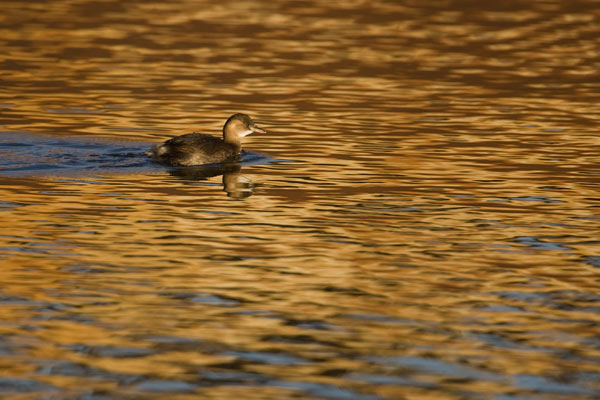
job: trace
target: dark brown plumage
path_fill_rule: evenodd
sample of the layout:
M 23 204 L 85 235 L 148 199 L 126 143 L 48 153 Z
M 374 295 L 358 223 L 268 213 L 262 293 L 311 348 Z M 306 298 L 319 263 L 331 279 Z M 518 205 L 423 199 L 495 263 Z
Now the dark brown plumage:
M 147 154 L 162 163 L 175 166 L 187 166 L 207 164 L 238 161 L 242 150 L 241 139 L 254 132 L 267 133 L 258 127 L 250 117 L 244 114 L 233 114 L 226 122 L 223 128 L 223 140 L 211 135 L 196 133 L 185 134 L 166 141 L 153 147 Z

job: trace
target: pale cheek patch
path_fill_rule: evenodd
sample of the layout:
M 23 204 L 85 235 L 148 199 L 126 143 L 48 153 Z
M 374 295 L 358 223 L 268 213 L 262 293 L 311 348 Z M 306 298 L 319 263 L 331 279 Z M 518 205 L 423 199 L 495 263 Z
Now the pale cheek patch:
M 242 132 L 238 135 L 241 137 L 244 137 L 254 132 L 251 130 L 247 130 Z

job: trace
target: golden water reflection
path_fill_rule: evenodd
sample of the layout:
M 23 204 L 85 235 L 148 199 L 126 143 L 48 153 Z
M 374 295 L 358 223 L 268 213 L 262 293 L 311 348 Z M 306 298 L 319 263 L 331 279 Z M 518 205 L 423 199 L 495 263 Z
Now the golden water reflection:
M 588 1 L 502 2 L 490 5 L 458 0 L 439 2 L 350 0 L 328 4 L 313 1 L 177 2 L 59 0 L 51 3 L 4 1 L 0 27 L 2 86 L 0 90 L 0 213 L 4 229 L 0 233 L 0 392 L 3 398 L 194 398 L 459 399 L 594 399 L 600 394 L 598 268 L 600 264 L 598 233 L 598 64 L 599 4 Z M 271 133 L 249 138 L 245 149 L 264 156 L 264 161 L 214 168 L 167 169 L 139 156 L 150 144 L 190 130 L 218 134 L 226 117 L 234 112 L 247 112 Z

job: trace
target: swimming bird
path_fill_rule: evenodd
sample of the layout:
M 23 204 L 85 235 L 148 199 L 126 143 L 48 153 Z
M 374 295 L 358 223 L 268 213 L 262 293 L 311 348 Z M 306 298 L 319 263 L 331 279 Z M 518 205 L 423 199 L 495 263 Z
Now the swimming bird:
M 147 154 L 162 163 L 174 166 L 188 166 L 238 161 L 242 150 L 241 139 L 254 132 L 267 133 L 263 129 L 259 128 L 247 114 L 237 113 L 228 118 L 223 127 L 223 140 L 211 135 L 199 133 L 190 133 L 175 137 L 153 147 Z

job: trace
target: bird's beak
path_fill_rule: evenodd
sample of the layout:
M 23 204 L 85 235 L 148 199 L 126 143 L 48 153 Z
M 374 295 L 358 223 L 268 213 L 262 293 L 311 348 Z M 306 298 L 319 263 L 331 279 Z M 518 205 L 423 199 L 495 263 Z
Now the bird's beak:
M 266 131 L 262 129 L 257 126 L 256 126 L 252 127 L 253 134 L 254 133 L 261 133 L 265 134 L 267 133 Z

